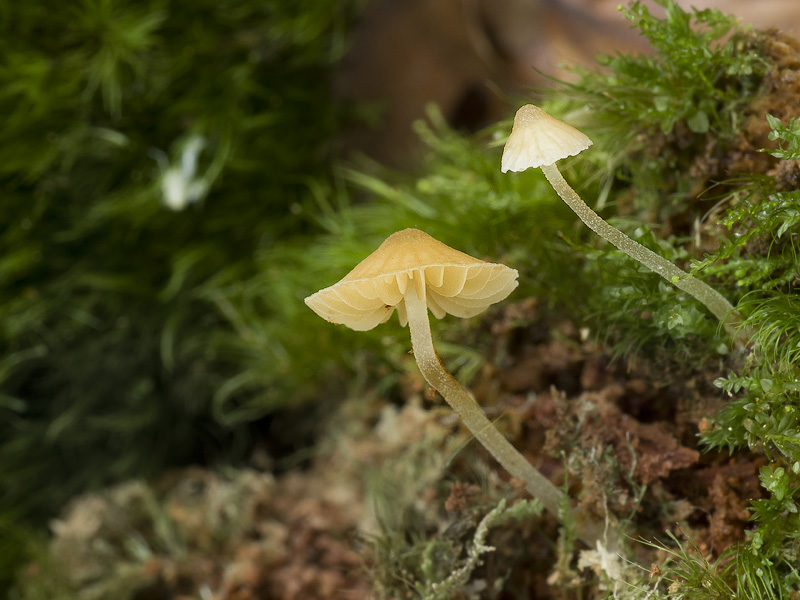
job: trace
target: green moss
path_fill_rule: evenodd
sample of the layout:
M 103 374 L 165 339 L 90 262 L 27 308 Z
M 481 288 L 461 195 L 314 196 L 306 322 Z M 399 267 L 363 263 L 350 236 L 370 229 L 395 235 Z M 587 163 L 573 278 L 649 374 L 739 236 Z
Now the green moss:
M 588 102 L 605 130 L 597 129 L 603 141 L 620 132 L 623 137 L 611 158 L 620 164 L 612 172 L 621 179 L 608 187 L 610 200 L 631 194 L 639 216 L 660 215 L 674 231 L 686 218 L 695 219 L 693 234 L 714 240 L 701 258 L 686 238 L 672 237 L 658 242 L 643 225 L 638 228 L 649 246 L 674 260 L 692 264 L 692 273 L 706 278 L 730 298 L 739 298 L 737 308 L 745 317 L 742 326 L 750 335 L 751 351 L 742 365 L 734 359 L 730 364 L 737 372 L 715 382 L 733 398 L 702 437 L 706 447 L 764 452 L 771 463 L 760 472 L 767 499 L 752 501 L 754 528 L 745 542 L 730 549 L 714 566 L 683 550 L 673 555 L 669 576 L 673 582 L 667 597 L 686 598 L 736 597 L 785 598 L 798 591 L 797 541 L 792 524 L 782 530 L 776 519 L 795 519 L 799 484 L 794 464 L 800 465 L 798 422 L 798 326 L 800 311 L 795 290 L 798 280 L 798 239 L 797 192 L 786 189 L 792 166 L 771 164 L 762 171 L 730 178 L 714 190 L 717 209 L 707 213 L 701 227 L 697 218 L 709 203 L 698 195 L 711 173 L 702 162 L 732 163 L 726 154 L 758 140 L 742 141 L 739 129 L 749 102 L 769 106 L 768 91 L 759 89 L 759 81 L 771 65 L 759 51 L 766 36 L 732 29 L 733 21 L 715 11 L 682 12 L 674 3 L 665 1 L 666 19 L 657 19 L 636 2 L 624 13 L 652 41 L 657 53 L 651 58 L 621 56 L 604 59 L 608 74 L 586 72 L 571 92 Z M 623 257 L 605 250 L 587 252 L 603 285 L 591 298 L 599 328 L 609 324 L 608 339 L 622 356 L 634 350 L 649 357 L 660 348 L 667 348 L 667 362 L 700 365 L 713 349 L 725 355 L 731 350 L 715 335 L 713 326 L 667 286 L 648 283 Z M 778 159 L 797 160 L 800 141 L 796 118 L 786 124 L 767 114 L 766 120 L 779 147 L 768 152 Z M 657 148 L 657 155 L 642 146 L 643 139 Z M 690 24 L 702 27 L 694 34 L 687 29 Z M 732 31 L 726 42 L 719 37 Z
M 359 3 L 216 2 L 88 0 L 42 8 L 41 3 L 0 2 L 3 62 L 0 68 L 0 108 L 5 116 L 0 138 L 0 184 L 4 193 L 0 235 L 0 507 L 23 506 L 28 514 L 46 515 L 79 490 L 135 474 L 153 474 L 164 465 L 239 455 L 247 444 L 248 430 L 230 428 L 213 412 L 215 396 L 241 376 L 239 348 L 230 342 L 248 334 L 232 325 L 221 299 L 232 285 L 261 271 L 257 257 L 273 248 L 277 239 L 304 234 L 311 228 L 291 211 L 311 196 L 310 186 L 330 181 L 330 142 L 342 119 L 342 110 L 330 101 L 329 81 Z M 298 300 L 295 295 L 272 298 L 264 310 L 271 319 Z M 271 381 L 281 381 L 279 365 L 269 370 Z M 270 339 L 265 351 L 275 351 L 280 342 Z
M 636 209 L 655 221 L 662 221 L 692 201 L 693 181 L 690 171 L 691 164 L 710 142 L 725 145 L 735 137 L 743 121 L 743 112 L 756 93 L 770 63 L 760 47 L 759 33 L 752 33 L 737 25 L 736 19 L 715 9 L 685 11 L 673 0 L 657 0 L 667 14 L 660 19 L 639 1 L 620 11 L 652 46 L 652 54 L 646 56 L 621 54 L 601 56 L 597 59 L 603 70 L 576 69 L 580 81 L 564 90 L 580 106 L 588 106 L 591 111 L 591 128 L 602 142 L 599 146 L 614 175 L 636 190 L 633 199 Z

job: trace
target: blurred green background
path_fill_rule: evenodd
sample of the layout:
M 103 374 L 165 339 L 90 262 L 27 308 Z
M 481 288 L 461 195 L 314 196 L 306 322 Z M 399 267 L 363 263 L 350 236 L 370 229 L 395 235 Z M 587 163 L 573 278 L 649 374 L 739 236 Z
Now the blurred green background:
M 316 227 L 297 212 L 332 187 L 332 136 L 349 117 L 342 106 L 331 101 L 331 72 L 344 51 L 347 32 L 359 10 L 359 2 L 276 1 L 85 0 L 72 3 L 0 2 L 0 203 L 0 514 L 36 520 L 51 514 L 76 492 L 137 474 L 153 474 L 168 465 L 243 458 L 250 447 L 259 418 L 296 391 L 302 379 L 285 375 L 291 359 L 279 336 L 288 334 L 302 296 L 292 285 L 300 275 L 283 276 L 292 261 L 266 258 Z M 258 362 L 257 383 L 246 369 L 251 361 Z

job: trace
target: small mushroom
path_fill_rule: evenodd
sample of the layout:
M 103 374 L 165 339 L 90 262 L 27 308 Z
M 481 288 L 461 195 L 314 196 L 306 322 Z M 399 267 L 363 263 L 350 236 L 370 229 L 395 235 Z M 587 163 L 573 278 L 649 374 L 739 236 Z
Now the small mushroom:
M 606 222 L 584 202 L 565 180 L 556 166 L 555 161 L 580 153 L 593 143 L 586 135 L 569 125 L 551 116 L 535 105 L 524 105 L 516 113 L 512 130 L 504 149 L 501 165 L 502 172 L 517 171 L 540 167 L 547 179 L 558 194 L 586 225 L 623 252 L 701 302 L 718 318 L 729 333 L 739 343 L 746 344 L 746 332 L 739 329 L 740 318 L 728 301 L 718 292 L 665 259 L 631 239 L 623 233 Z
M 305 303 L 324 319 L 360 331 L 368 330 L 388 320 L 396 309 L 401 323 L 409 326 L 414 357 L 424 377 L 445 399 L 472 433 L 511 475 L 525 483 L 528 491 L 557 517 L 561 508 L 565 507 L 564 494 L 535 468 L 492 424 L 476 401 L 441 364 L 433 345 L 427 309 L 440 319 L 447 313 L 464 318 L 479 314 L 491 305 L 506 298 L 517 286 L 518 271 L 503 265 L 482 261 L 449 247 L 421 231 L 414 229 L 405 229 L 392 235 L 339 282 L 306 298 Z M 579 535 L 593 548 L 602 529 L 596 524 L 579 524 Z

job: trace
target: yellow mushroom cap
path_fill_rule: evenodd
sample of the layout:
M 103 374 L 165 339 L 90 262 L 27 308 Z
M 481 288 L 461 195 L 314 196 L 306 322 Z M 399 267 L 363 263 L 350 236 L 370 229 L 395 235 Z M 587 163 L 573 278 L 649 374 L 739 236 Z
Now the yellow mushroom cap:
M 391 235 L 373 252 L 337 283 L 321 290 L 305 299 L 305 303 L 321 317 L 336 324 L 343 324 L 357 331 L 365 331 L 387 321 L 396 308 L 402 326 L 407 323 L 404 299 L 409 283 L 413 284 L 418 297 L 425 300 L 429 309 L 439 319 L 447 313 L 464 318 L 477 315 L 493 303 L 503 300 L 517 287 L 518 272 L 504 265 L 482 261 L 449 247 L 423 232 L 415 229 L 406 229 Z
M 566 157 L 575 155 L 592 145 L 592 141 L 583 133 L 562 121 L 551 116 L 540 108 L 533 105 L 525 105 L 517 111 L 511 133 L 504 148 L 501 165 L 502 172 L 519 171 L 551 164 Z

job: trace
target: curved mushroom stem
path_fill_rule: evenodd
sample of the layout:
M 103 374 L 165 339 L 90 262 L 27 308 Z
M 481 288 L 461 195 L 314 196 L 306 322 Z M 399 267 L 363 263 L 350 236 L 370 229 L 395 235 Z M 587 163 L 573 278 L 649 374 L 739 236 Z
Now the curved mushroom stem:
M 433 345 L 426 301 L 418 297 L 414 286 L 410 285 L 404 297 L 414 356 L 423 376 L 428 383 L 437 390 L 461 419 L 474 436 L 512 476 L 524 482 L 529 493 L 542 502 L 546 509 L 561 520 L 561 509 L 568 507 L 564 493 L 536 469 L 492 424 L 476 401 L 441 364 Z M 579 537 L 592 548 L 601 540 L 608 542 L 607 537 L 613 535 L 612 531 L 606 532 L 605 524 L 582 518 L 576 514 L 577 532 Z
M 732 305 L 718 292 L 703 282 L 687 273 L 666 259 L 646 248 L 606 222 L 584 202 L 565 180 L 555 164 L 541 166 L 544 175 L 561 198 L 589 228 L 625 253 L 650 269 L 680 289 L 686 292 L 701 302 L 722 322 L 723 326 L 735 341 L 743 345 L 747 342 L 747 333 L 739 328 L 741 318 Z

